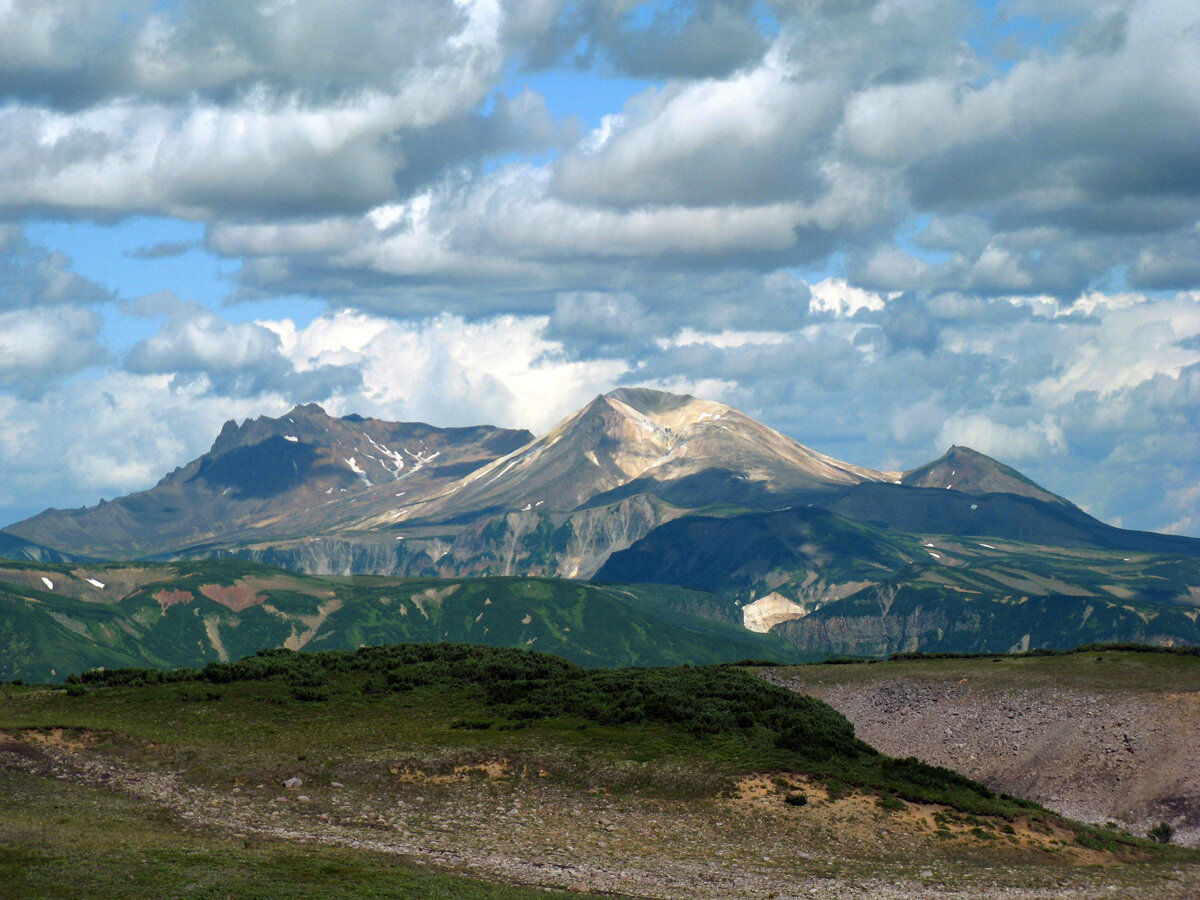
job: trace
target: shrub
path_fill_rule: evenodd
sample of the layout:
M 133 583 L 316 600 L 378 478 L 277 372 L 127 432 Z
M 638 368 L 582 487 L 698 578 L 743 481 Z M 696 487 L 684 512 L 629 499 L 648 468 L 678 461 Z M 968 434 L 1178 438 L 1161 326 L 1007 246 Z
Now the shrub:
M 319 702 L 326 701 L 330 698 L 328 691 L 324 689 L 304 686 L 294 686 L 292 692 L 293 696 L 296 700 L 306 702 Z
M 1148 835 L 1149 839 L 1164 844 L 1172 842 L 1175 832 L 1175 828 L 1166 822 L 1161 822 L 1149 830 Z
M 807 805 L 808 801 L 808 796 L 804 791 L 791 792 L 786 795 L 784 799 L 786 804 L 799 807 Z

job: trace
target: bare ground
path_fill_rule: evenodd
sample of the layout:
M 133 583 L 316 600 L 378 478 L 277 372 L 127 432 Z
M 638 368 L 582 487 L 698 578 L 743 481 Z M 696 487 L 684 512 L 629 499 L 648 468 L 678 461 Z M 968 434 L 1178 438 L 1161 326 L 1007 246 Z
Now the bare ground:
M 981 837 L 967 821 L 946 822 L 945 809 L 912 805 L 886 812 L 861 794 L 831 799 L 821 786 L 798 774 L 747 777 L 723 797 L 679 798 L 589 790 L 559 783 L 534 767 L 497 757 L 451 768 L 415 765 L 411 758 L 365 760 L 342 771 L 296 771 L 304 783 L 292 789 L 270 782 L 189 779 L 151 747 L 117 749 L 107 738 L 85 732 L 28 730 L 0 734 L 0 766 L 118 791 L 172 814 L 183 828 L 218 832 L 248 841 L 280 841 L 331 844 L 395 854 L 413 863 L 501 882 L 646 898 L 964 898 L 1194 897 L 1200 894 L 1200 867 L 1119 862 L 1062 841 L 1063 835 L 1035 831 L 1018 821 L 1013 834 L 990 831 Z M 804 807 L 787 804 L 783 798 L 803 790 L 809 801 Z
M 987 678 L 965 677 L 957 668 L 940 677 L 931 669 L 896 678 L 888 665 L 864 666 L 763 671 L 764 678 L 826 701 L 854 723 L 857 735 L 891 756 L 915 756 L 926 762 L 955 769 L 997 790 L 1037 801 L 1048 808 L 1078 820 L 1100 824 L 1112 821 L 1139 835 L 1162 820 L 1177 827 L 1176 842 L 1200 848 L 1200 691 L 1137 688 L 1128 690 L 1072 684 L 1068 678 L 1059 687 L 1037 678 L 1028 688 L 991 684 Z

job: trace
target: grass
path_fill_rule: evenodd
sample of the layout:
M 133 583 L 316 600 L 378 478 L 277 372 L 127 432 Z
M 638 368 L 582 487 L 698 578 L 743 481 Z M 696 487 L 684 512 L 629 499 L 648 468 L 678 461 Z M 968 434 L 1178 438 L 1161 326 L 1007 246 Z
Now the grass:
M 1098 877 L 1126 884 L 1157 883 L 1197 854 L 1073 823 L 1029 803 L 998 795 L 947 770 L 883 756 L 855 739 L 845 720 L 824 704 L 766 684 L 736 666 L 591 671 L 542 653 L 433 643 L 320 654 L 273 652 L 192 672 L 114 671 L 73 680 L 76 695 L 46 686 L 0 685 L 0 729 L 33 751 L 51 741 L 76 748 L 77 758 L 177 781 L 175 812 L 109 789 L 14 772 L 0 742 L 0 897 L 392 897 L 531 898 L 544 893 L 500 887 L 420 869 L 406 857 L 315 844 L 326 812 L 340 831 L 432 857 L 443 847 L 561 866 L 598 857 L 623 870 L 633 858 L 646 870 L 693 860 L 765 869 L 763 847 L 810 848 L 816 857 L 790 860 L 777 877 L 876 878 L 881 864 L 909 876 L 931 864 L 953 884 L 1037 884 L 1082 877 L 1074 860 L 1094 851 L 1126 866 Z M 307 845 L 271 840 L 236 823 L 252 813 L 269 830 L 274 822 L 310 835 Z M 768 795 L 748 807 L 738 798 L 748 778 L 768 784 Z M 313 803 L 300 806 L 281 784 L 299 774 Z M 192 822 L 221 822 L 227 832 L 184 824 L 176 816 L 184 809 L 208 810 Z M 916 827 L 913 808 L 936 809 L 937 829 Z M 987 660 L 926 660 L 891 665 L 995 665 Z M 389 822 L 358 824 L 362 813 L 384 813 Z M 320 692 L 327 700 L 298 700 L 297 688 Z M 600 815 L 621 823 L 615 834 L 600 827 Z M 517 802 L 530 812 L 518 823 L 510 813 Z M 880 666 L 837 666 L 838 675 Z M 1029 833 L 1055 836 L 1031 844 Z
M 779 668 L 780 674 L 804 680 L 846 683 L 874 682 L 885 678 L 938 681 L 966 679 L 976 685 L 982 684 L 999 691 L 1039 687 L 1133 692 L 1200 691 L 1200 655 L 1153 648 L 1121 649 L 1101 647 L 1054 654 L 956 656 L 845 661 Z

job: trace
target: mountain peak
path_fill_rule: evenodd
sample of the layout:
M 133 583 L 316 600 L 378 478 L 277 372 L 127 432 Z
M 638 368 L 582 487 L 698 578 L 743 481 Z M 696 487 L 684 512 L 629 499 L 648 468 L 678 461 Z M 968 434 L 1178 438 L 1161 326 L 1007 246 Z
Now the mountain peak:
M 1067 501 L 1046 490 L 1018 471 L 972 448 L 953 444 L 940 458 L 903 474 L 901 483 L 907 486 L 952 489 L 968 494 L 1009 493 L 1063 505 L 1072 505 Z
M 696 398 L 689 394 L 681 395 L 644 387 L 621 387 L 602 395 L 602 399 L 618 401 L 646 415 L 662 414 L 696 403 Z

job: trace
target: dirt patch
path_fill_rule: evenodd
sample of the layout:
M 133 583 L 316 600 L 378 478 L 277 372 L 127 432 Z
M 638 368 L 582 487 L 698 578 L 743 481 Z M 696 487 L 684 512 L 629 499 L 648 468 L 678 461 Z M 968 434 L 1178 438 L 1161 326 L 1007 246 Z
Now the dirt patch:
M 306 630 L 299 632 L 293 630 L 292 635 L 283 643 L 286 648 L 295 651 L 303 649 L 316 635 L 328 617 L 342 608 L 343 604 L 341 600 L 335 598 L 319 606 L 317 614 L 312 616 L 301 616 L 300 620 Z M 282 615 L 279 611 L 272 607 L 270 611 L 275 614 Z M 264 604 L 264 609 L 269 605 Z
M 495 780 L 508 778 L 511 774 L 511 763 L 506 759 L 497 759 L 454 766 L 451 774 L 432 773 L 415 766 L 392 767 L 389 772 L 401 782 L 407 784 L 446 785 L 485 780 Z
M 262 603 L 266 600 L 266 595 L 258 593 L 255 589 L 247 586 L 240 582 L 232 586 L 209 584 L 204 585 L 199 588 L 201 594 L 207 598 L 226 607 L 235 612 L 239 612 Z
M 164 589 L 155 593 L 153 597 L 160 605 L 163 613 L 171 606 L 191 603 L 194 599 L 194 595 L 189 591 L 176 589 L 168 590 Z

